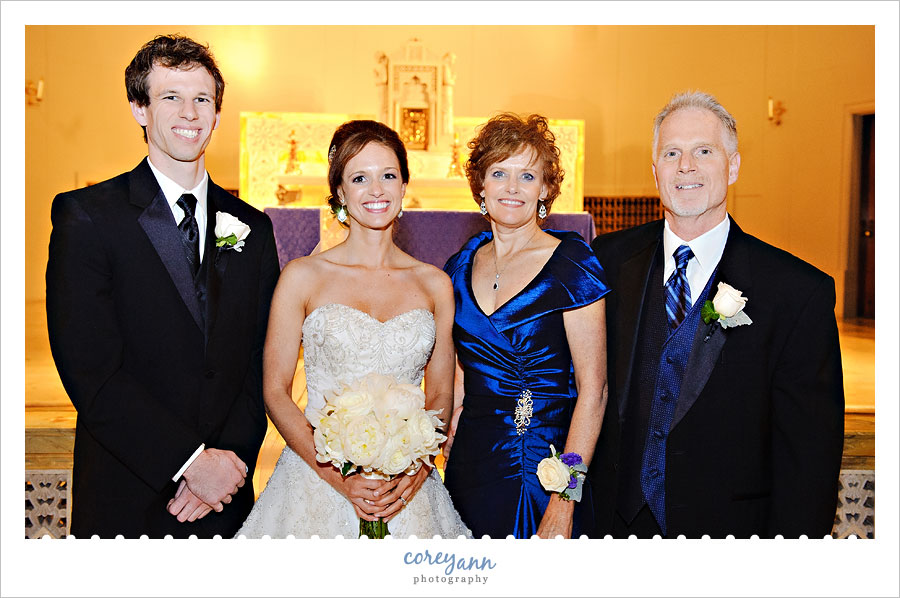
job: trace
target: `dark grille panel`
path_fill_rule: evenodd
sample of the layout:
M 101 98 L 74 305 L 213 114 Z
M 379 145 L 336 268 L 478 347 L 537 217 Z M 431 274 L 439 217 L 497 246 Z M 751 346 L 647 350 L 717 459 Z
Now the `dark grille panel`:
M 595 225 L 597 235 L 632 227 L 661 218 L 663 214 L 662 206 L 658 197 L 652 196 L 637 197 L 605 196 L 597 196 L 593 197 L 584 197 L 584 210 L 592 214 Z

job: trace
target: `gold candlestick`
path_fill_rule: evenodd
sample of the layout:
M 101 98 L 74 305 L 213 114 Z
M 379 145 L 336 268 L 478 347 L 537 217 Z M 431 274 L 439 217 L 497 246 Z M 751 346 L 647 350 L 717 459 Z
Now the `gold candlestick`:
M 447 176 L 447 178 L 453 178 L 455 177 L 462 178 L 463 176 L 462 170 L 459 163 L 459 138 L 458 133 L 454 133 L 454 142 L 451 147 L 452 151 L 451 159 Z

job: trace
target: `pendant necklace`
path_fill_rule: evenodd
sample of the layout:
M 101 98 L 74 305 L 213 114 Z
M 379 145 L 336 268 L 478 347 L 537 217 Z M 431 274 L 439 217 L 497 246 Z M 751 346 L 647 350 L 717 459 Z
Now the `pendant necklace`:
M 492 287 L 495 292 L 499 290 L 499 281 L 502 274 L 512 261 L 512 257 L 507 263 L 502 270 L 499 269 L 497 259 L 496 242 L 492 241 L 494 244 L 492 253 L 495 267 L 495 280 Z M 522 247 L 527 247 L 536 235 L 536 233 L 542 229 L 538 228 L 535 231 Z

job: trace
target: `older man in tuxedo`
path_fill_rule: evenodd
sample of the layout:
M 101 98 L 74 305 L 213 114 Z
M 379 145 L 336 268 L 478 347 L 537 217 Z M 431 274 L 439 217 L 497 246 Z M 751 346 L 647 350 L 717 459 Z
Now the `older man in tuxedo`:
M 822 537 L 830 532 L 834 519 L 843 437 L 844 400 L 840 351 L 834 309 L 834 279 L 807 263 L 742 231 L 726 210 L 727 188 L 737 180 L 741 161 L 734 118 L 711 95 L 697 92 L 676 95 L 654 120 L 653 171 L 664 210 L 664 219 L 596 238 L 591 244 L 606 272 L 612 291 L 608 299 L 610 400 L 591 470 L 598 521 L 597 535 L 652 537 L 799 536 Z
M 232 536 L 253 505 L 252 474 L 267 425 L 261 393 L 262 353 L 270 301 L 279 272 L 272 228 L 268 217 L 223 190 L 208 177 L 203 154 L 219 121 L 225 82 L 208 48 L 182 36 L 159 36 L 143 46 L 126 69 L 126 88 L 133 116 L 142 127 L 149 154 L 134 170 L 90 187 L 60 194 L 54 199 L 47 279 L 47 312 L 51 348 L 61 379 L 77 411 L 72 497 L 71 533 L 77 537 Z

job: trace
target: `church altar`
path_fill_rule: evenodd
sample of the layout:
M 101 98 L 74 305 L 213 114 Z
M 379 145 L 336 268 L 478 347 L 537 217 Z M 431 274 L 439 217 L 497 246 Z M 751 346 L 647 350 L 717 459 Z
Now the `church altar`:
M 417 259 L 442 268 L 449 257 L 456 253 L 472 235 L 490 229 L 487 220 L 477 211 L 405 209 L 402 217 L 397 220 L 394 229 L 394 239 L 399 247 Z M 308 255 L 318 246 L 321 251 L 342 241 L 347 231 L 337 223 L 328 207 L 270 207 L 263 210 L 272 220 L 279 261 L 282 268 L 292 259 Z M 590 213 L 550 213 L 543 228 L 575 231 L 589 243 L 594 237 L 594 223 Z
M 407 150 L 410 174 L 404 205 L 408 208 L 436 210 L 471 210 L 473 197 L 463 171 L 468 152 L 466 144 L 490 117 L 459 117 L 454 112 L 454 88 L 467 82 L 458 80 L 453 52 L 433 52 L 417 39 L 412 39 L 391 55 L 381 51 L 375 55 L 373 92 L 378 113 L 240 112 L 240 198 L 261 209 L 271 206 L 322 206 L 328 193 L 327 175 L 329 143 L 336 128 L 342 123 L 356 119 L 375 119 L 396 130 Z M 584 120 L 551 118 L 546 115 L 560 152 L 560 162 L 565 176 L 553 208 L 558 212 L 579 212 L 583 210 L 584 147 L 585 125 Z

